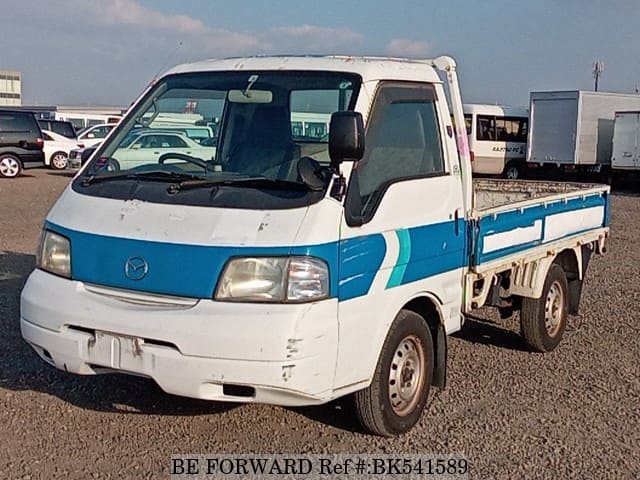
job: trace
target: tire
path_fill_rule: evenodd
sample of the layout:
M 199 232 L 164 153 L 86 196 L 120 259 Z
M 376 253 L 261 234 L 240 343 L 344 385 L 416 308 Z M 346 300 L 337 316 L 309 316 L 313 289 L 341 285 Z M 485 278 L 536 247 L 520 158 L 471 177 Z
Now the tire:
M 68 165 L 68 161 L 67 154 L 63 152 L 55 152 L 50 158 L 50 167 L 55 170 L 59 170 L 66 169 Z
M 0 154 L 0 177 L 11 178 L 17 177 L 21 173 L 22 169 L 22 165 L 19 159 L 15 155 L 9 154 Z
M 503 174 L 503 178 L 513 180 L 522 178 L 523 174 L 521 166 L 516 162 L 509 162 L 505 167 Z
M 565 331 L 568 314 L 569 298 L 568 282 L 564 271 L 560 265 L 553 263 L 550 268 L 545 281 L 541 297 L 537 299 L 523 298 L 520 320 L 522 334 L 526 342 L 534 351 L 543 352 L 549 352 L 555 349 L 560 342 Z
M 356 414 L 363 428 L 371 433 L 383 436 L 390 436 L 402 434 L 408 431 L 419 421 L 426 404 L 433 376 L 434 353 L 431 332 L 425 320 L 417 313 L 403 309 L 394 320 L 385 340 L 372 381 L 369 387 L 354 394 Z

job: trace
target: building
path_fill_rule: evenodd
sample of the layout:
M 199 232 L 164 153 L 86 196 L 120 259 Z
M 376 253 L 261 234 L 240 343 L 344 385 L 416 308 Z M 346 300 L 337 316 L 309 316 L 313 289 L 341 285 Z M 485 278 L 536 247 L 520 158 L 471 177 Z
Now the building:
M 77 131 L 98 124 L 118 122 L 126 111 L 126 108 L 114 106 L 79 106 L 57 105 L 22 105 L 10 107 L 15 109 L 33 112 L 37 119 L 50 120 L 60 120 L 69 121 Z
M 16 71 L 0 70 L 0 106 L 17 106 L 21 105 L 21 73 Z

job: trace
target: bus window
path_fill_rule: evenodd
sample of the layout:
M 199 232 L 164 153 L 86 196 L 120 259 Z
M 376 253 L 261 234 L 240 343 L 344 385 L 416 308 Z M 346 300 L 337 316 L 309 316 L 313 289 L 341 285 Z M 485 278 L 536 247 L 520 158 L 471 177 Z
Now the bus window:
M 468 114 L 465 114 L 464 117 L 467 135 L 470 135 L 472 130 L 472 115 Z
M 477 115 L 476 140 L 492 141 L 496 141 L 496 130 L 495 117 L 482 115 Z

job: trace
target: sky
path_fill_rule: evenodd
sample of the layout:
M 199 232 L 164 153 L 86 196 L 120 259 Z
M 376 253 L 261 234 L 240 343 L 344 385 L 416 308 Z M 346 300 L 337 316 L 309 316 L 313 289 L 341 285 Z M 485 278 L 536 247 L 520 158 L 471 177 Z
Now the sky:
M 605 68 L 600 79 L 600 91 L 633 92 L 640 80 L 640 0 L 404 0 L 323 0 L 271 1 L 247 0 L 2 0 L 0 68 L 22 72 L 23 105 L 129 105 L 155 76 L 177 64 L 210 58 L 250 55 L 287 54 L 317 54 L 386 55 L 428 59 L 443 54 L 453 55 L 458 64 L 464 102 L 527 105 L 530 90 L 593 89 L 593 61 L 603 60 Z

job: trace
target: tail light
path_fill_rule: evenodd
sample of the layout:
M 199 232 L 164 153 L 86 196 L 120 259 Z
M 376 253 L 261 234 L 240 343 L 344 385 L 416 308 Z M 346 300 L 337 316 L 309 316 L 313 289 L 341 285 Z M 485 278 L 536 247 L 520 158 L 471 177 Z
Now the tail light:
M 472 151 L 470 151 L 470 161 L 473 162 L 474 162 L 475 158 L 474 152 Z
M 44 145 L 44 140 L 41 138 L 36 138 L 36 144 L 38 145 L 39 149 L 43 149 Z

